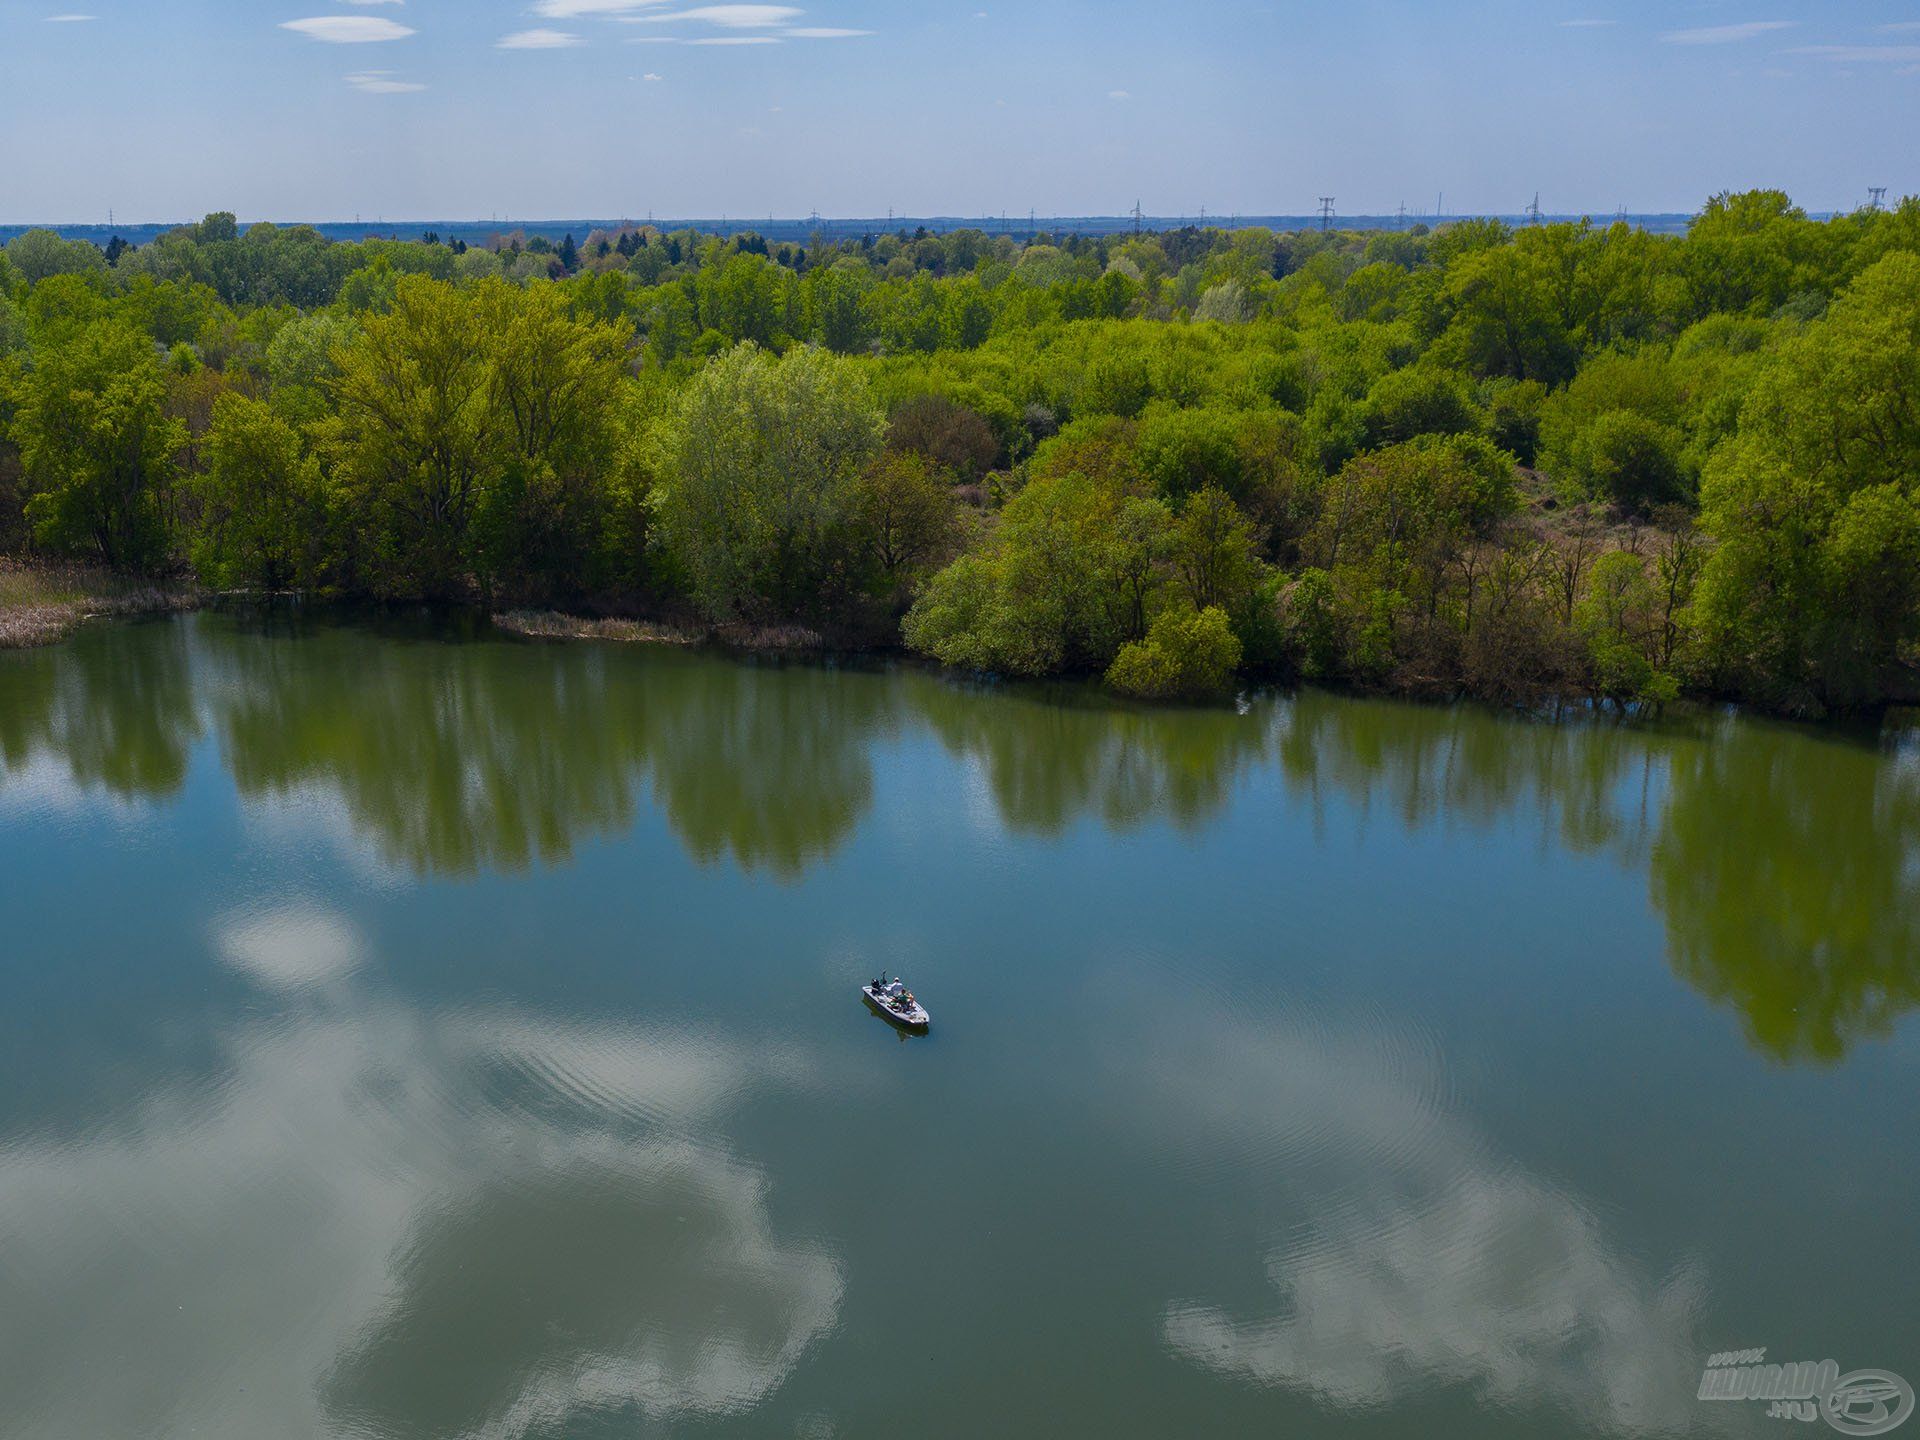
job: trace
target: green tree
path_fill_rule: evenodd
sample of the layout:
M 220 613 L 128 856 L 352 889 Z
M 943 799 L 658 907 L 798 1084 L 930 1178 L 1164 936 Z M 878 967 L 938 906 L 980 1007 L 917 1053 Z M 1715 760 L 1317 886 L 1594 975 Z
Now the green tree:
M 466 295 L 485 351 L 485 400 L 498 450 L 475 512 L 476 560 L 484 585 L 543 602 L 583 592 L 598 578 L 614 482 L 626 459 L 622 402 L 627 331 L 620 323 L 576 317 L 565 291 L 556 285 L 520 290 L 496 278 L 480 281 Z
M 324 495 L 317 459 L 303 452 L 299 436 L 284 418 L 264 402 L 228 392 L 216 401 L 206 443 L 208 462 L 195 487 L 201 507 L 200 522 L 193 546 L 193 563 L 205 581 L 215 586 L 275 589 L 312 582 L 318 575 L 325 535 Z
M 68 274 L 98 274 L 107 270 L 106 261 L 99 249 L 87 241 L 64 239 L 52 230 L 37 228 L 25 231 L 6 244 L 5 254 L 12 268 L 29 284 L 36 283 L 50 276 Z
M 711 361 L 678 398 L 659 436 L 657 505 L 661 534 L 689 578 L 696 603 L 710 620 L 775 619 L 818 615 L 847 594 L 853 545 L 849 532 L 860 473 L 880 448 L 885 419 L 863 380 L 843 364 L 811 348 L 797 348 L 778 360 L 749 343 Z
M 167 555 L 166 497 L 172 486 L 175 457 L 187 441 L 185 426 L 165 414 L 166 387 L 152 343 L 143 334 L 115 321 L 96 321 L 35 352 L 34 364 L 20 383 L 12 431 L 30 494 L 26 514 L 39 542 L 55 550 L 93 555 L 109 566 L 145 571 L 161 564 Z
M 1158 582 L 1158 568 L 1170 520 L 1163 503 L 1133 494 L 1120 484 L 1074 472 L 1032 480 L 1006 507 L 995 535 L 984 550 L 964 556 L 935 576 L 907 616 L 903 632 L 910 647 L 956 666 L 1021 675 L 1105 671 L 1122 643 L 1141 634 Z
M 1717 543 L 1702 572 L 1696 608 L 1706 661 L 1721 684 L 1795 710 L 1859 703 L 1883 695 L 1890 668 L 1901 661 L 1920 624 L 1910 581 L 1910 510 L 1920 463 L 1920 418 L 1912 399 L 1920 390 L 1920 256 L 1897 252 L 1865 271 L 1825 316 L 1782 347 L 1759 374 L 1741 415 L 1738 435 L 1715 454 L 1703 488 L 1702 524 Z
M 956 529 L 956 516 L 950 487 L 922 456 L 911 452 L 889 451 L 876 458 L 861 473 L 856 486 L 853 509 L 856 528 L 866 548 L 883 592 L 894 602 L 908 596 L 920 574 L 947 554 Z
M 1142 698 L 1192 700 L 1219 698 L 1230 691 L 1242 650 L 1225 611 L 1215 606 L 1196 611 L 1186 604 L 1167 607 L 1156 616 L 1145 638 L 1123 646 L 1106 673 L 1107 683 L 1119 691 Z
M 1645 515 L 1660 506 L 1689 498 L 1680 458 L 1680 436 L 1672 429 L 1630 411 L 1613 411 L 1598 419 L 1583 438 L 1582 460 L 1596 490 L 1624 511 Z
M 1398 443 L 1423 435 L 1475 434 L 1484 431 L 1486 423 L 1461 375 L 1430 366 L 1416 366 L 1388 373 L 1373 384 L 1360 411 L 1365 445 L 1368 449 Z
M 359 326 L 352 318 L 323 311 L 297 317 L 280 328 L 266 347 L 265 366 L 272 387 L 271 402 L 295 424 L 319 420 L 331 411 L 329 387 L 338 374 L 338 356 L 353 344 L 359 333 Z
M 362 582 L 379 594 L 449 597 L 465 593 L 475 568 L 470 529 L 495 469 L 499 431 L 484 333 L 472 302 L 453 286 L 410 275 L 397 281 L 390 312 L 365 316 L 360 338 L 337 354 L 339 372 L 330 384 L 337 410 L 328 437 L 335 480 L 354 520 L 354 553 Z

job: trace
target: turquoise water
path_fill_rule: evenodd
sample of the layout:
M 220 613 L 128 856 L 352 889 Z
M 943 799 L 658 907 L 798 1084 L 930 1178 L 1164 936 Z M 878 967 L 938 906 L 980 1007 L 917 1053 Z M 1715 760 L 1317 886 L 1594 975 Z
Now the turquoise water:
M 757 665 L 676 650 L 519 643 L 413 623 L 354 625 L 214 614 L 84 630 L 61 647 L 0 656 L 0 1423 L 6 1436 L 1309 1435 L 1502 1436 L 1775 1433 L 1762 1403 L 1695 1399 L 1707 1354 L 1736 1347 L 1920 1376 L 1917 1082 L 1920 1078 L 1920 753 L 1891 736 L 1810 732 L 1720 716 L 1655 727 L 1558 724 L 1304 693 L 1219 712 L 1120 708 L 1085 693 L 970 685 L 908 669 Z M 883 967 L 903 972 L 935 1016 L 930 1036 L 906 1041 L 861 1007 L 856 986 Z

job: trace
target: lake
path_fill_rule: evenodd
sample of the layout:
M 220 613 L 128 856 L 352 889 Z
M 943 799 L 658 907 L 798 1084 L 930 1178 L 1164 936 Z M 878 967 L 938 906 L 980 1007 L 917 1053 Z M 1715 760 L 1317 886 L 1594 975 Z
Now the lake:
M 11 1437 L 1199 1436 L 1236 1434 L 1467 1437 L 1782 1433 L 1763 1402 L 1696 1399 L 1708 1355 L 1736 1347 L 1919 1378 L 1920 748 L 1896 735 L 1799 729 L 1717 714 L 1652 725 L 1565 723 L 1301 692 L 1214 711 L 1122 707 L 1086 691 L 972 684 L 906 667 L 753 663 L 675 649 L 521 642 L 435 622 L 215 613 L 86 628 L 60 647 L 0 655 L 0 1431 Z M 857 985 L 900 970 L 934 1015 L 929 1036 L 905 1040 L 861 1006 Z

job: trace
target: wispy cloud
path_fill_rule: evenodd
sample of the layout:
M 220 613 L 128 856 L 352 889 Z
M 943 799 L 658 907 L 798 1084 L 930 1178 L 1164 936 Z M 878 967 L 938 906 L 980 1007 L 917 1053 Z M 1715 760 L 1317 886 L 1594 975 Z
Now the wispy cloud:
M 1920 21 L 1910 21 L 1885 24 L 1876 27 L 1879 33 L 1911 33 L 1920 32 Z
M 1133 97 L 1130 91 L 1123 89 L 1115 89 L 1108 92 L 1108 99 L 1115 101 L 1130 101 Z
M 1744 42 L 1768 33 L 1793 28 L 1797 22 L 1770 20 L 1669 31 L 1660 37 L 1664 43 L 1681 45 L 1714 45 Z
M 91 14 L 67 13 L 52 15 L 45 17 L 46 23 L 79 23 L 95 21 L 98 17 Z
M 1851 45 L 1815 45 L 1793 48 L 1786 53 L 1830 60 L 1841 63 L 1893 63 L 1900 64 L 1920 62 L 1920 45 L 1889 45 L 1873 46 Z
M 345 77 L 347 85 L 363 93 L 374 94 L 400 94 L 424 91 L 427 87 L 423 84 L 393 78 L 394 72 L 385 70 L 370 70 L 350 74 Z M 365 0 L 355 0 L 356 4 Z
M 1558 22 L 1559 28 L 1572 28 L 1576 29 L 1609 27 L 1617 25 L 1617 21 L 1610 19 L 1579 18 L 1563 20 Z
M 551 50 L 577 47 L 585 43 L 579 35 L 547 28 L 535 28 L 506 35 L 496 42 L 496 48 L 507 50 Z
M 327 43 L 373 43 L 399 40 L 415 34 L 415 30 L 382 17 L 330 15 L 282 22 L 281 27 Z
M 664 3 L 664 0 L 533 0 L 532 13 L 542 18 L 567 20 L 598 17 L 616 17 Z
M 533 0 L 532 13 L 546 18 L 611 20 L 630 25 L 670 25 L 703 26 L 725 31 L 750 30 L 769 32 L 762 36 L 689 38 L 677 37 L 647 37 L 630 43 L 721 45 L 778 43 L 782 39 L 830 40 L 869 36 L 874 31 L 851 27 L 795 24 L 806 12 L 794 5 L 762 3 L 733 3 L 661 8 L 667 0 Z
M 724 4 L 697 7 L 664 13 L 625 17 L 637 23 L 697 22 L 724 28 L 766 28 L 780 26 L 804 13 L 801 9 L 791 6 L 768 4 Z

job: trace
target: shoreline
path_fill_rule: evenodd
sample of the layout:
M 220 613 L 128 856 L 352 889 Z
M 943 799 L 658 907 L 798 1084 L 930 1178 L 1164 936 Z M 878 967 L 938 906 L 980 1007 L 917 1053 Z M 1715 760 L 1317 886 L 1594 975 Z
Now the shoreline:
M 0 650 L 28 649 L 54 644 L 69 637 L 83 622 L 98 618 L 122 618 L 184 612 L 200 608 L 208 597 L 195 585 L 129 581 L 93 567 L 74 565 L 38 565 L 0 558 Z
M 815 630 L 799 625 L 691 625 L 673 621 L 576 615 L 553 609 L 462 607 L 502 634 L 537 642 L 601 642 L 713 650 L 747 657 L 856 657 L 917 663 L 939 674 L 1037 686 L 1086 684 L 1089 677 L 1062 676 L 1028 679 L 962 671 L 895 648 L 836 644 Z M 131 583 L 90 567 L 23 564 L 0 556 L 0 651 L 37 648 L 60 643 L 86 621 L 188 613 L 225 601 L 250 602 L 275 598 L 262 592 L 211 592 L 193 584 Z M 1235 692 L 1240 697 L 1259 691 L 1309 686 L 1345 696 L 1422 704 L 1480 704 L 1557 725 L 1602 718 L 1658 723 L 1663 713 L 1632 705 L 1615 710 L 1588 697 L 1540 697 L 1529 703 L 1463 693 L 1441 694 L 1420 688 L 1364 687 L 1327 680 L 1289 681 L 1249 680 Z M 1844 732 L 1894 723 L 1901 729 L 1920 726 L 1920 704 L 1895 699 L 1872 712 L 1844 712 L 1812 717 L 1786 715 L 1708 695 L 1693 693 L 1678 696 L 1672 708 L 1676 714 L 1729 708 L 1750 718 Z
M 690 626 L 667 621 L 587 617 L 554 610 L 520 608 L 487 612 L 491 625 L 504 633 L 535 640 L 592 640 L 691 647 L 707 646 L 750 653 L 777 654 L 825 654 L 837 651 L 818 631 L 799 625 L 760 625 Z

